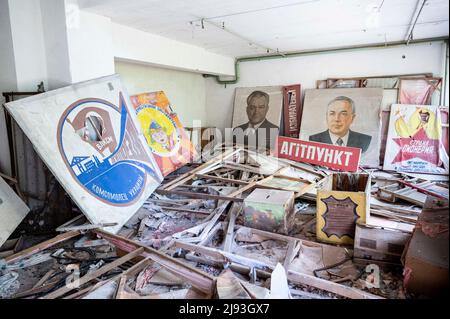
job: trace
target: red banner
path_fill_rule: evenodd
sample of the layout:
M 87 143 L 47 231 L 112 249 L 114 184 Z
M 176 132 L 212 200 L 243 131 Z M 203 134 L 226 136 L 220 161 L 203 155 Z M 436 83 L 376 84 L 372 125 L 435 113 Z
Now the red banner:
M 300 84 L 283 87 L 283 91 L 284 99 L 283 103 L 284 113 L 284 136 L 298 138 L 301 120 L 301 98 L 300 91 L 301 87 Z
M 303 162 L 323 166 L 332 169 L 342 171 L 355 172 L 358 170 L 361 154 L 361 149 L 359 148 L 337 146 L 329 144 L 307 141 L 279 136 L 277 139 L 277 151 L 276 156 L 280 158 L 284 158 L 299 162 Z

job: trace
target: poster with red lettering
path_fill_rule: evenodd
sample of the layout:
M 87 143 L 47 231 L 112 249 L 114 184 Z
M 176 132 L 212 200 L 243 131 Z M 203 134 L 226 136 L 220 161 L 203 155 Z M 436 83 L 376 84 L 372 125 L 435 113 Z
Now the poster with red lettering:
M 332 169 L 340 171 L 355 172 L 358 170 L 361 154 L 361 148 L 337 146 L 325 143 L 314 142 L 279 136 L 277 139 L 277 149 L 276 156 L 280 158 L 284 158 L 299 162 L 301 162 L 323 166 Z
M 403 172 L 437 174 L 448 174 L 449 157 L 442 142 L 442 128 L 441 115 L 439 106 L 433 105 L 424 105 L 394 104 L 391 108 L 389 127 L 384 164 L 384 170 L 393 170 Z
M 284 136 L 298 138 L 301 120 L 301 88 L 300 84 L 283 87 L 283 106 L 284 114 L 283 112 L 284 132 Z

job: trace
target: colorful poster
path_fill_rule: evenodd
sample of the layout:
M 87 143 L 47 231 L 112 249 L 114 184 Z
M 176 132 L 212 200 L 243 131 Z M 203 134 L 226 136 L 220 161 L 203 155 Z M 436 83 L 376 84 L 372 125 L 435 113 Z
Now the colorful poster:
M 170 103 L 163 90 L 157 92 L 145 93 L 129 97 L 136 111 L 137 117 L 148 145 L 163 175 L 165 176 L 182 166 L 192 161 L 195 156 L 195 150 L 186 131 L 184 129 L 176 113 L 172 111 Z
M 279 136 L 277 139 L 277 151 L 276 156 L 280 158 L 284 158 L 299 162 L 309 163 L 326 167 L 332 169 L 342 171 L 355 172 L 358 170 L 361 153 L 361 149 L 357 148 L 337 146 L 324 143 L 313 142 Z
M 284 121 L 284 136 L 289 137 L 298 138 L 299 131 L 300 127 L 301 117 L 301 87 L 298 83 L 298 85 L 292 85 L 283 87 L 283 92 L 284 96 L 283 105 L 284 113 L 283 117 Z
M 393 170 L 403 172 L 419 173 L 442 174 L 448 174 L 448 156 L 442 142 L 442 132 L 441 115 L 439 106 L 431 105 L 410 105 L 394 104 L 391 108 L 389 127 L 384 166 L 384 170 Z
M 92 223 L 116 223 L 116 226 L 104 227 L 106 231 L 117 232 L 141 206 L 162 180 L 162 176 L 141 132 L 134 110 L 118 75 L 114 75 L 80 83 L 6 104 L 8 110 L 35 147 L 39 155 L 73 200 Z

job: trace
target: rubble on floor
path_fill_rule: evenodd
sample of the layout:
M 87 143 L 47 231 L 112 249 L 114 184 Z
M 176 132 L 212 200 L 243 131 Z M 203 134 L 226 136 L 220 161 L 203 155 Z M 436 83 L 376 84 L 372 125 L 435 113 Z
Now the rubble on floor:
M 418 243 L 437 241 L 446 236 L 448 246 L 448 213 L 442 213 L 444 220 L 424 222 L 421 213 L 425 206 L 409 199 L 415 194 L 396 194 L 390 199 L 385 198 L 391 184 L 407 186 L 422 195 L 440 200 L 448 210 L 448 182 L 425 183 L 419 178 L 374 170 L 367 171 L 360 183 L 353 173 L 335 183 L 330 191 L 336 200 L 346 200 L 335 193 L 351 193 L 358 193 L 364 206 L 358 222 L 356 216 L 352 225 L 346 217 L 346 229 L 351 240 L 321 242 L 317 229 L 324 230 L 315 220 L 326 212 L 318 209 L 317 191 L 333 180 L 331 172 L 321 168 L 278 159 L 239 148 L 226 150 L 224 156 L 213 158 L 203 164 L 187 165 L 167 176 L 163 183 L 147 200 L 135 215 L 115 235 L 101 230 L 101 225 L 90 225 L 83 216 L 62 226 L 59 235 L 24 250 L 14 250 L 15 241 L 8 241 L 0 253 L 7 251 L 0 259 L 0 298 L 156 299 L 223 298 L 263 299 L 270 298 L 315 299 L 379 299 L 383 298 L 400 299 L 415 297 L 408 288 L 414 286 L 414 281 L 430 279 L 414 277 L 417 267 L 437 267 L 446 262 L 448 279 L 448 248 L 446 260 L 439 259 L 432 265 L 426 265 L 424 261 L 413 260 L 418 221 L 423 232 L 434 226 L 435 235 Z M 248 208 L 264 202 L 264 196 L 279 197 L 277 207 L 258 207 L 250 212 Z M 357 181 L 356 188 L 352 189 L 351 181 Z M 351 183 L 343 189 L 339 183 Z M 248 197 L 257 189 L 258 196 Z

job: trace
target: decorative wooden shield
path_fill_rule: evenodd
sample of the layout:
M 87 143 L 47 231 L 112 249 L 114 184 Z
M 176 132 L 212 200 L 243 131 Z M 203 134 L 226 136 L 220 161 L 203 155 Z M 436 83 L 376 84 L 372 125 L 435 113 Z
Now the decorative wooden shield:
M 328 198 L 320 200 L 326 205 L 326 211 L 323 215 L 324 221 L 325 219 L 325 224 L 322 230 L 329 238 L 333 234 L 339 238 L 346 236 L 354 238 L 355 231 L 356 225 L 356 221 L 359 217 L 356 211 L 357 204 L 349 198 L 341 200 L 337 199 L 330 195 Z

